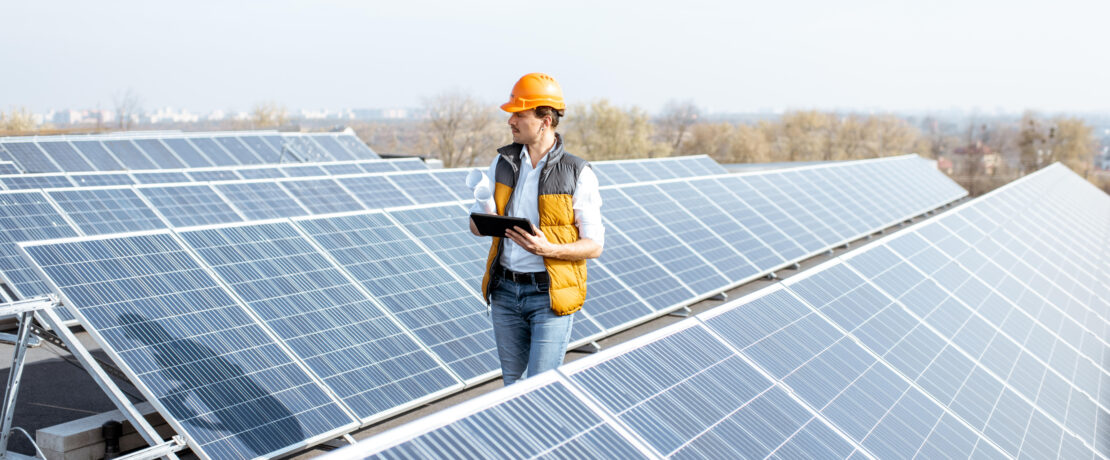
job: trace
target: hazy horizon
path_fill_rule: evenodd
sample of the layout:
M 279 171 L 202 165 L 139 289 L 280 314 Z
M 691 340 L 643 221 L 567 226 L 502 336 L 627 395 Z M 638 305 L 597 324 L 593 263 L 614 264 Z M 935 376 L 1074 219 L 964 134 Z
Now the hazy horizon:
M 447 1 L 375 5 L 349 1 L 305 2 L 194 2 L 178 5 L 128 0 L 109 4 L 22 2 L 0 4 L 0 14 L 9 19 L 1 30 L 0 112 L 22 106 L 37 112 L 63 108 L 111 108 L 113 95 L 132 87 L 148 110 L 167 106 L 202 112 L 233 109 L 242 111 L 269 100 L 293 109 L 418 107 L 424 98 L 458 89 L 490 103 L 501 102 L 519 75 L 535 71 L 548 72 L 560 81 L 570 104 L 605 98 L 620 106 L 634 105 L 656 113 L 669 100 L 690 100 L 713 113 L 746 113 L 796 109 L 903 112 L 948 110 L 1074 112 L 1110 111 L 1110 104 L 1099 88 L 1110 81 L 1110 65 L 1102 56 L 1102 29 L 1110 4 L 1070 1 L 1036 5 L 994 1 L 901 3 L 861 1 L 833 4 L 823 2 L 727 3 L 563 2 L 548 7 L 497 1 L 479 9 Z

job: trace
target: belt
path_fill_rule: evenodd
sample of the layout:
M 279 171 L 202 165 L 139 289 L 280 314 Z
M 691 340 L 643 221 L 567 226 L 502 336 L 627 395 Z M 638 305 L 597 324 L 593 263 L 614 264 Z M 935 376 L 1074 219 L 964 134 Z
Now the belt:
M 494 275 L 503 279 L 510 280 L 519 284 L 546 283 L 549 281 L 549 276 L 547 272 L 515 272 L 504 268 L 500 266 L 495 266 L 493 270 Z

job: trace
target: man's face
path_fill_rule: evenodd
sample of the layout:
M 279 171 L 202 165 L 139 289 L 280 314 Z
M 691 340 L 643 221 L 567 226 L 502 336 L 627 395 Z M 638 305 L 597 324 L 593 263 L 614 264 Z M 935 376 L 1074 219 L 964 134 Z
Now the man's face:
M 525 144 L 532 144 L 539 140 L 541 136 L 541 129 L 544 125 L 544 119 L 537 118 L 534 110 L 526 110 L 524 111 L 512 113 L 508 121 L 511 130 L 514 143 Z

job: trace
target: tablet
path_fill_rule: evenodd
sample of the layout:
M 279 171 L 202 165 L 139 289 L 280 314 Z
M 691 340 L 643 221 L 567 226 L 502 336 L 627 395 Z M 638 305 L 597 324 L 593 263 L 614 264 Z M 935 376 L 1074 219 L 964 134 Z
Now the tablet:
M 535 234 L 532 230 L 532 226 L 527 219 L 480 213 L 471 213 L 471 218 L 474 222 L 480 235 L 489 236 L 504 237 L 506 230 L 516 226 L 520 227 L 530 234 Z

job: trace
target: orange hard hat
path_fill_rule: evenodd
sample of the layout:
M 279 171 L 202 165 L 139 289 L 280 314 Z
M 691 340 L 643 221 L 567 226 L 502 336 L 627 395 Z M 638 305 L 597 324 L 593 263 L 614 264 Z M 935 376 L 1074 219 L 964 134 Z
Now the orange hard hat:
M 549 106 L 561 112 L 566 109 L 562 91 L 558 83 L 551 76 L 541 73 L 530 73 L 520 78 L 514 86 L 508 102 L 501 105 L 501 109 L 507 112 L 518 112 L 542 106 Z

